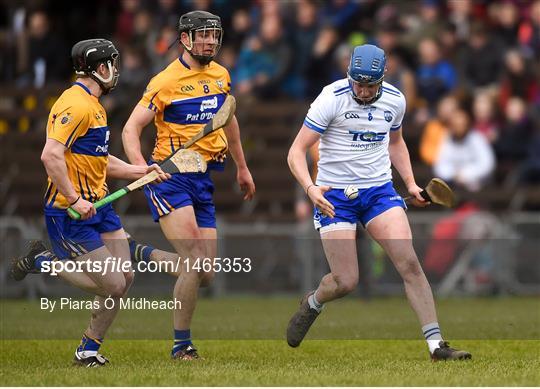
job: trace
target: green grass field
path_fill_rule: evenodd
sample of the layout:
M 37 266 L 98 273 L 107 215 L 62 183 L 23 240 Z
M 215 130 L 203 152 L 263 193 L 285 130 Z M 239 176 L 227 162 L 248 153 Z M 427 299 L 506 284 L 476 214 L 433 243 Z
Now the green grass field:
M 404 299 L 381 299 L 365 302 L 350 298 L 328 305 L 312 329 L 307 340 L 297 349 L 290 349 L 283 339 L 286 324 L 297 303 L 293 298 L 250 298 L 244 297 L 200 301 L 192 328 L 197 346 L 204 360 L 189 362 L 171 361 L 169 357 L 171 325 L 171 313 L 167 311 L 121 311 L 117 321 L 111 329 L 102 351 L 112 362 L 107 368 L 91 370 L 72 367 L 70 363 L 73 351 L 90 315 L 87 311 L 61 311 L 49 313 L 40 310 L 37 302 L 0 300 L 0 383 L 11 386 L 45 385 L 104 386 L 318 386 L 540 386 L 540 302 L 536 299 L 521 298 L 444 300 L 438 303 L 440 320 L 444 334 L 453 344 L 473 352 L 473 361 L 430 363 L 425 343 L 419 339 L 419 329 L 414 315 Z

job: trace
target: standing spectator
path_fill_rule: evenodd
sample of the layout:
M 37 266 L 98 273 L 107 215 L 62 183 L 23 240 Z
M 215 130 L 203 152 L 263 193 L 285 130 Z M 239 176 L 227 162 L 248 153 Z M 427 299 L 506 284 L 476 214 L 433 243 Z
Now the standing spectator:
M 30 83 L 36 88 L 40 88 L 44 86 L 46 82 L 63 80 L 69 68 L 69 61 L 63 56 L 58 54 L 66 51 L 65 44 L 56 34 L 51 31 L 49 16 L 43 11 L 36 11 L 29 16 L 27 33 L 26 34 L 27 39 L 22 39 L 22 45 L 18 48 L 24 52 L 22 66 L 23 71 L 21 80 L 24 85 Z
M 295 58 L 293 62 L 293 74 L 289 81 L 292 86 L 290 92 L 294 95 L 300 97 L 305 96 L 306 86 L 306 81 L 309 82 L 305 75 L 310 65 L 312 50 L 318 35 L 319 29 L 317 14 L 318 10 L 316 3 L 312 0 L 301 0 L 297 3 L 296 12 L 296 23 L 293 29 Z
M 236 79 L 238 84 L 238 93 L 244 95 L 253 94 L 258 97 L 270 97 L 278 95 L 282 92 L 282 83 L 288 71 L 291 60 L 291 49 L 288 43 L 283 36 L 283 30 L 280 19 L 275 16 L 263 17 L 259 35 L 251 38 L 242 50 L 238 59 Z
M 461 59 L 462 73 L 466 84 L 470 89 L 474 89 L 478 87 L 486 87 L 498 82 L 502 68 L 502 60 L 503 52 L 500 46 L 492 37 L 488 32 L 486 26 L 480 23 L 477 23 L 473 25 L 469 42 L 464 50 L 464 54 Z
M 470 129 L 470 120 L 468 114 L 463 110 L 459 110 L 451 116 L 449 123 L 449 128 L 450 132 L 443 142 L 439 156 L 434 166 L 434 174 L 439 177 L 462 187 L 469 191 L 479 191 L 493 171 L 495 166 L 495 160 L 493 152 L 490 145 L 482 135 Z
M 453 91 L 456 86 L 457 81 L 456 72 L 452 65 L 441 56 L 440 48 L 438 42 L 433 39 L 426 38 L 421 41 L 419 45 L 419 50 L 420 64 L 417 71 L 417 78 L 418 90 L 420 97 L 424 98 L 430 108 L 435 107 L 439 100 L 445 95 Z
M 139 8 L 140 4 L 140 0 L 122 0 L 121 5 L 122 9 L 117 19 L 116 24 L 115 39 L 121 44 L 125 44 L 129 43 L 132 38 L 133 34 L 134 24 L 135 15 Z
M 305 76 L 307 81 L 307 96 L 317 96 L 325 85 L 333 81 L 332 66 L 329 66 L 334 58 L 339 39 L 339 35 L 338 30 L 331 25 L 325 25 L 319 32 L 311 53 L 311 59 Z M 343 78 L 345 73 L 342 73 L 340 78 Z

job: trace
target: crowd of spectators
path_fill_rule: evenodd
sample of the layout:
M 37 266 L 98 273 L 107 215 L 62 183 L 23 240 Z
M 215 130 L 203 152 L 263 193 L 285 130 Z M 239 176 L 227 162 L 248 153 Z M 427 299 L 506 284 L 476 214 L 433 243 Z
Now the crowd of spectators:
M 411 131 L 421 135 L 418 147 L 420 160 L 433 168 L 436 174 L 470 190 L 480 190 L 485 183 L 498 179 L 502 182 L 539 182 L 540 175 L 540 0 L 417 0 L 413 1 L 377 0 L 283 0 L 129 0 L 115 1 L 101 0 L 79 3 L 76 7 L 65 1 L 36 1 L 28 0 L 0 5 L 0 83 L 18 88 L 41 88 L 50 83 L 66 83 L 70 78 L 69 48 L 78 40 L 94 37 L 110 38 L 121 51 L 121 75 L 118 90 L 106 101 L 107 109 L 113 110 L 140 95 L 151 77 L 179 55 L 178 45 L 170 47 L 177 37 L 176 26 L 180 14 L 195 9 L 207 10 L 221 16 L 225 32 L 223 46 L 217 60 L 230 70 L 235 96 L 258 100 L 283 99 L 312 100 L 323 86 L 345 76 L 351 48 L 358 44 L 373 43 L 383 48 L 388 56 L 386 80 L 404 92 L 408 105 L 404 133 Z M 496 165 L 502 176 L 493 177 Z

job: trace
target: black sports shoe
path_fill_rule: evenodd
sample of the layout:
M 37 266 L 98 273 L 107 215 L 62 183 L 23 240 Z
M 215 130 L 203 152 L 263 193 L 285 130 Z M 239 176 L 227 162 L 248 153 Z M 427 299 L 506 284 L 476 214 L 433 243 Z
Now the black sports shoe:
M 473 357 L 469 352 L 465 351 L 457 350 L 450 347 L 448 342 L 440 340 L 439 344 L 439 348 L 435 349 L 433 353 L 430 354 L 433 361 L 461 360 L 470 359 Z
M 100 367 L 105 365 L 110 362 L 108 359 L 99 353 L 88 356 L 85 351 L 80 351 L 76 350 L 74 358 L 74 365 L 90 368 L 96 367 Z
M 10 273 L 12 278 L 17 281 L 21 281 L 25 278 L 28 273 L 36 274 L 41 272 L 35 267 L 36 256 L 40 254 L 51 254 L 44 245 L 42 241 L 37 240 L 31 242 L 29 247 L 29 251 L 22 256 L 12 261 L 11 266 Z
M 292 347 L 298 347 L 307 333 L 309 329 L 319 314 L 319 312 L 309 306 L 308 297 L 314 293 L 313 291 L 306 294 L 300 302 L 300 307 L 290 320 L 287 329 L 287 343 Z
M 182 347 L 178 350 L 172 355 L 172 359 L 187 360 L 191 360 L 198 359 L 200 358 L 195 347 L 191 344 Z

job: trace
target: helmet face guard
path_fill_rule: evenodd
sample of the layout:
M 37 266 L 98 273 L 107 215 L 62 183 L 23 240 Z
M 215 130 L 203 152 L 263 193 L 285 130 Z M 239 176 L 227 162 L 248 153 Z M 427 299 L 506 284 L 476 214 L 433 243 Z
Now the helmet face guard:
M 359 104 L 366 105 L 372 104 L 380 98 L 382 94 L 382 84 L 384 77 L 386 62 L 386 58 L 383 50 L 373 45 L 363 45 L 355 47 L 348 67 L 347 76 L 353 97 Z M 376 93 L 373 98 L 368 101 L 359 98 L 356 94 L 353 86 L 356 85 L 379 85 Z
M 104 95 L 113 90 L 117 85 L 119 77 L 119 54 L 112 42 L 104 39 L 91 39 L 76 43 L 73 47 L 71 55 L 75 72 L 79 76 L 88 76 L 98 83 Z M 106 79 L 98 73 L 98 68 L 102 63 L 109 69 L 109 75 Z
M 382 82 L 384 77 L 377 81 L 373 82 L 361 82 L 355 80 L 348 74 L 347 76 L 351 90 L 352 95 L 356 102 L 362 105 L 369 105 L 375 102 L 381 97 L 382 93 Z M 356 95 L 354 88 L 355 83 L 357 85 L 378 85 L 377 91 L 372 99 L 366 100 L 362 99 Z
M 180 40 L 186 51 L 196 60 L 202 65 L 207 65 L 213 60 L 218 53 L 222 45 L 223 31 L 220 18 L 217 16 L 205 11 L 193 11 L 181 16 L 179 23 L 178 29 L 180 36 Z M 189 41 L 187 45 L 181 41 L 181 35 L 184 31 L 188 36 Z M 203 50 L 208 45 L 214 46 L 211 54 L 204 54 Z M 197 53 L 194 50 L 197 45 L 201 48 L 201 52 Z

